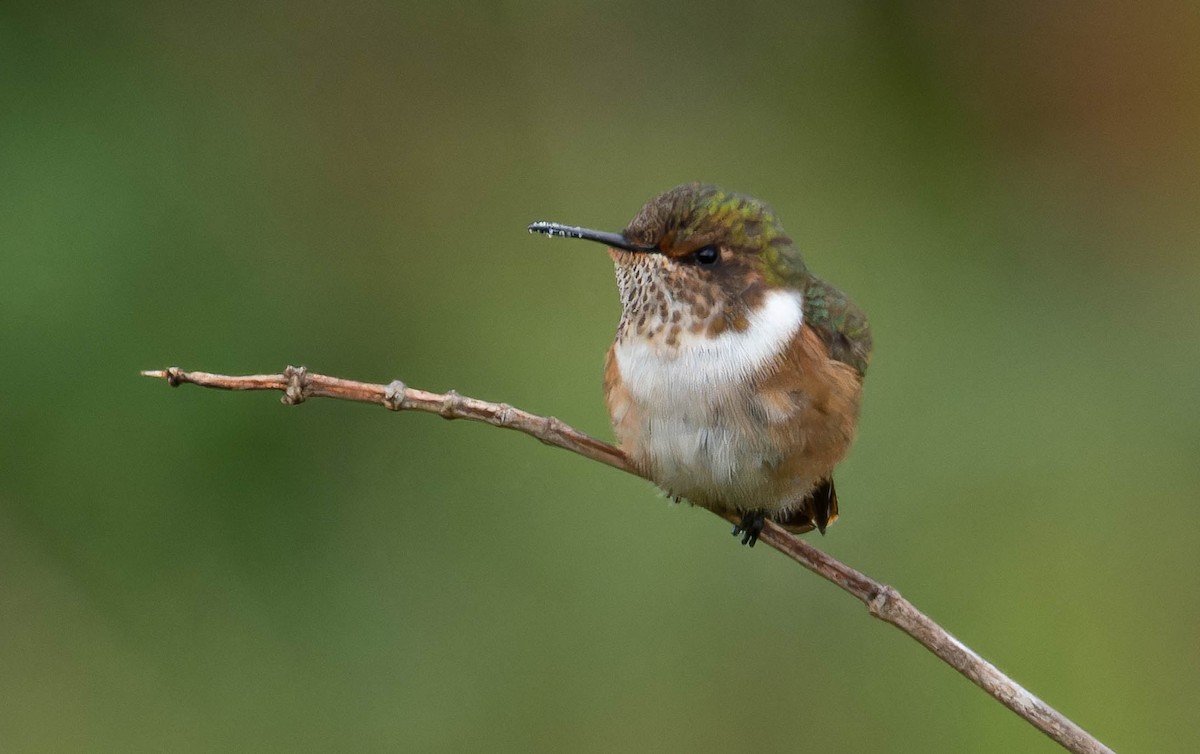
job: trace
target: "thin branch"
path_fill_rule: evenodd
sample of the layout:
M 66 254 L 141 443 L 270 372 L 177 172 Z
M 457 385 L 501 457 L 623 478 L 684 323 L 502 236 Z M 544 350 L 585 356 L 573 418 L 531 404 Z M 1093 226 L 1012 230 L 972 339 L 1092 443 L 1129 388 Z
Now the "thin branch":
M 441 394 L 410 388 L 398 380 L 386 385 L 360 382 L 306 372 L 306 367 L 288 367 L 283 374 L 236 376 L 184 371 L 177 368 L 141 372 L 145 376 L 164 379 L 172 386 L 188 383 L 212 388 L 232 390 L 278 390 L 284 392 L 282 402 L 291 406 L 313 397 L 326 397 L 381 405 L 393 411 L 417 411 L 437 414 L 448 419 L 465 419 L 519 431 L 552 446 L 559 447 L 611 467 L 641 476 L 621 449 L 578 431 L 553 417 L 535 415 L 503 403 L 493 403 L 463 396 L 454 391 Z M 870 614 L 899 628 L 953 668 L 1066 749 L 1077 754 L 1113 754 L 1112 750 L 984 660 L 900 595 L 898 591 L 863 574 L 791 534 L 768 520 L 759 539 L 814 573 L 835 584 L 864 603 Z M 717 514 L 736 524 L 737 516 Z

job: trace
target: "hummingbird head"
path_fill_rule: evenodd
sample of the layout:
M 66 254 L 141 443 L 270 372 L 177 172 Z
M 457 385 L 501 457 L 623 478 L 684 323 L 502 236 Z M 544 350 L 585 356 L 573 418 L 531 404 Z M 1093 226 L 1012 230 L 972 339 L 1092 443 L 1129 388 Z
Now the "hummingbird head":
M 541 222 L 529 226 L 530 231 L 596 241 L 608 245 L 614 262 L 624 312 L 618 334 L 653 335 L 664 329 L 668 344 L 685 330 L 714 337 L 727 330 L 742 331 L 748 327 L 749 315 L 758 308 L 771 288 L 800 287 L 809 272 L 772 208 L 760 200 L 706 184 L 694 183 L 673 188 L 650 199 L 622 233 L 611 233 Z

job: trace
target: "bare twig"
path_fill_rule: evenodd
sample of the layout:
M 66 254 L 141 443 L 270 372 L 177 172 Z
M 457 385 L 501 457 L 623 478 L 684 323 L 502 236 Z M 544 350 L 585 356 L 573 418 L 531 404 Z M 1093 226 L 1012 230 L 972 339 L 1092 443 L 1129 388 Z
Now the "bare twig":
M 467 419 L 514 430 L 604 464 L 640 476 L 626 455 L 618 448 L 583 433 L 552 417 L 535 415 L 502 403 L 493 403 L 463 396 L 454 391 L 441 394 L 410 388 L 398 380 L 385 386 L 308 373 L 304 367 L 288 367 L 283 374 L 236 376 L 184 371 L 176 367 L 142 372 L 144 376 L 166 379 L 171 386 L 189 383 L 212 388 L 235 390 L 278 390 L 284 392 L 283 403 L 293 406 L 311 397 L 324 397 L 378 404 L 395 411 L 417 411 L 438 414 L 447 419 Z M 863 574 L 794 536 L 768 520 L 758 539 L 862 601 L 872 615 L 899 628 L 924 647 L 1066 749 L 1077 754 L 1112 754 L 1112 750 L 994 667 L 902 597 L 898 591 Z M 736 524 L 736 515 L 722 516 Z

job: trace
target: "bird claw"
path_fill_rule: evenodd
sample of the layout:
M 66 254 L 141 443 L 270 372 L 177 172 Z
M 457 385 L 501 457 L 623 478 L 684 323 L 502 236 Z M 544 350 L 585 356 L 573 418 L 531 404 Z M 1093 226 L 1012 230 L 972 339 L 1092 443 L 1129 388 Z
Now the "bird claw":
M 743 534 L 741 544 L 752 548 L 758 540 L 759 536 L 765 525 L 766 513 L 761 510 L 744 512 L 740 522 L 733 527 L 732 536 Z

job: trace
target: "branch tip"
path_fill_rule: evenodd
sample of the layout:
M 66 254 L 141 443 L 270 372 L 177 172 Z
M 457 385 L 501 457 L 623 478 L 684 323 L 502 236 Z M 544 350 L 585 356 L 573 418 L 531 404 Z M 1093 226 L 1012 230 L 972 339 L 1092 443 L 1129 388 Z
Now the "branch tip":
M 165 379 L 171 387 L 176 387 L 186 381 L 185 377 L 186 373 L 178 367 L 170 367 L 163 370 L 141 370 L 139 375 L 157 379 Z

